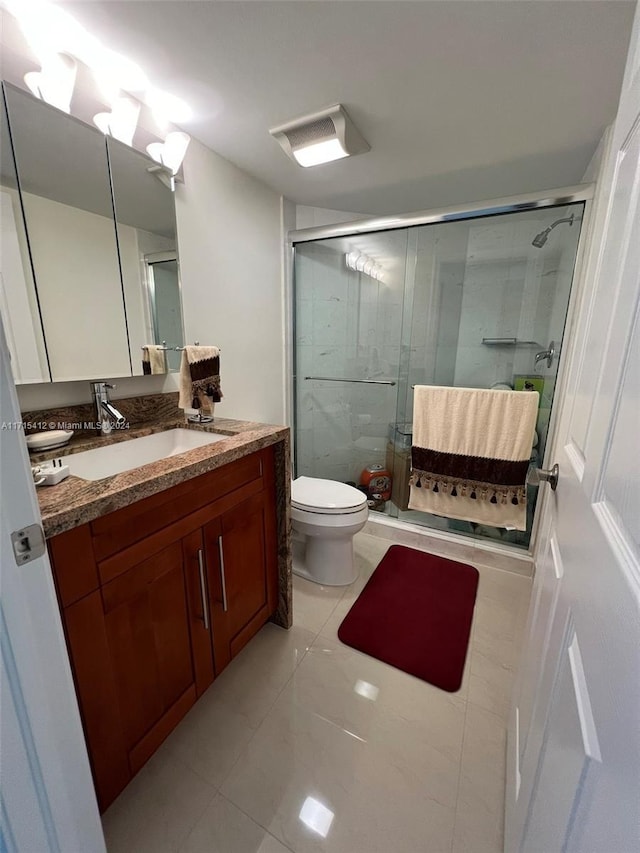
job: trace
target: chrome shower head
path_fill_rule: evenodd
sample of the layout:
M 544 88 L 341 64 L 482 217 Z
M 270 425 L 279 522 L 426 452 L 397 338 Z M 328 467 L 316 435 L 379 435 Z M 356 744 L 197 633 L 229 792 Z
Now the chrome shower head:
M 532 241 L 532 245 L 537 248 L 542 248 L 545 244 L 551 231 L 558 225 L 567 222 L 571 227 L 574 221 L 574 214 L 572 214 L 568 217 L 559 219 L 554 222 L 548 227 L 534 237 Z
M 532 242 L 532 245 L 537 248 L 542 248 L 545 244 L 548 238 L 549 233 L 551 232 L 551 228 L 547 228 L 535 236 Z

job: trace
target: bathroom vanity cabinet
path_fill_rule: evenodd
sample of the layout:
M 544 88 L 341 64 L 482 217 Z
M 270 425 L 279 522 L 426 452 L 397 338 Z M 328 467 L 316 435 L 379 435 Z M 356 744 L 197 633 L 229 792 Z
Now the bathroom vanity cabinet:
M 274 450 L 268 447 L 49 539 L 50 553 L 73 673 L 100 807 L 104 811 L 222 670 L 268 619 L 277 607 L 278 587 Z

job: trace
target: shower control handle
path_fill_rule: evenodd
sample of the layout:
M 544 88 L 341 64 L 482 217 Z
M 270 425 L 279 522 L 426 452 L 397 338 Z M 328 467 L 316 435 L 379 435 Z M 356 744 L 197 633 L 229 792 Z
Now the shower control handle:
M 547 350 L 541 351 L 537 353 L 536 352 L 534 366 L 536 366 L 542 361 L 546 361 L 547 368 L 551 368 L 553 360 L 556 354 L 556 345 L 554 341 L 551 341 Z
M 559 477 L 559 466 L 556 462 L 550 470 L 542 469 L 538 469 L 537 473 L 539 481 L 545 481 L 549 483 L 552 491 L 556 491 Z

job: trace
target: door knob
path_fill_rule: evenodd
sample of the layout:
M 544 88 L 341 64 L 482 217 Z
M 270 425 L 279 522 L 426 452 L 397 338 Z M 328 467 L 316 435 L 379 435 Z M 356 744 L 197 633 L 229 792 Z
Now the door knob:
M 556 462 L 550 470 L 540 469 L 537 470 L 539 481 L 545 481 L 549 483 L 553 492 L 557 489 L 559 474 L 559 466 Z

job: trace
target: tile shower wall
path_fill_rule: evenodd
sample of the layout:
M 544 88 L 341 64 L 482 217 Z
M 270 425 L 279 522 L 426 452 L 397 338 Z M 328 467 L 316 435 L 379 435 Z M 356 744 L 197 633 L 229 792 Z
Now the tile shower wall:
M 549 368 L 544 361 L 535 367 L 535 353 L 547 349 L 551 340 L 561 343 L 575 260 L 575 238 L 568 242 L 550 239 L 540 250 L 532 245 L 532 238 L 556 217 L 547 212 L 542 215 L 523 218 L 515 222 L 481 223 L 470 228 L 463 277 L 457 351 L 455 355 L 454 385 L 487 388 L 496 383 L 513 384 L 515 375 L 525 375 L 544 378 L 537 429 L 540 439 L 539 454 L 543 454 L 557 369 L 557 357 Z M 489 346 L 481 344 L 484 338 L 515 338 L 522 343 L 517 346 Z
M 346 268 L 345 251 L 356 247 L 345 247 L 341 241 L 327 241 L 322 243 L 301 245 L 296 252 L 296 311 L 298 470 L 312 476 L 357 482 L 362 469 L 368 464 L 384 462 L 389 425 L 395 420 L 396 399 L 395 386 L 310 380 L 306 376 L 397 381 L 399 366 L 404 270 L 388 265 L 383 282 Z M 401 236 L 396 257 L 404 257 L 404 240 Z

